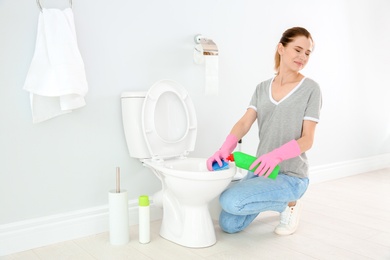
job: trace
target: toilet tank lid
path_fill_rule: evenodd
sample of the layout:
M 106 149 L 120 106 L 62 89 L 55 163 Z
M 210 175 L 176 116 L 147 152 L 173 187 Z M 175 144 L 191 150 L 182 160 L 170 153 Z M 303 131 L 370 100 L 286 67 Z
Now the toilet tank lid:
M 147 91 L 126 91 L 128 92 L 124 92 L 121 94 L 121 98 L 145 98 L 147 93 Z

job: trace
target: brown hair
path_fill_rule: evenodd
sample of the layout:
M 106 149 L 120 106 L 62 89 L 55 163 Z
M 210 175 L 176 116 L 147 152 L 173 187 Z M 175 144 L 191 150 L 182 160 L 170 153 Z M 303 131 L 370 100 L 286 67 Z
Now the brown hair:
M 292 27 L 294 28 L 287 29 L 283 34 L 279 42 L 280 43 L 284 46 L 288 46 L 286 45 L 294 40 L 294 38 L 295 38 L 299 36 L 304 36 L 309 39 L 313 41 L 313 40 L 310 33 L 304 28 L 302 27 Z M 280 55 L 277 48 L 275 53 L 275 57 L 274 58 L 275 64 L 274 68 L 277 73 L 279 72 L 280 62 Z

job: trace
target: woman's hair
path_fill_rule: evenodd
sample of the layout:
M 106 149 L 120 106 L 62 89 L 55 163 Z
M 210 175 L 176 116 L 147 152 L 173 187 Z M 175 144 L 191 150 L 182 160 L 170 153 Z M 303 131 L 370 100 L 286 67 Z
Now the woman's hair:
M 287 29 L 283 34 L 279 42 L 280 43 L 285 47 L 289 43 L 293 41 L 294 39 L 295 38 L 299 36 L 304 36 L 312 41 L 314 41 L 313 40 L 310 33 L 304 28 L 302 27 L 292 27 L 294 28 Z M 275 59 L 275 66 L 274 68 L 277 73 L 279 72 L 280 62 L 280 55 L 278 51 L 278 46 L 275 53 L 274 61 Z

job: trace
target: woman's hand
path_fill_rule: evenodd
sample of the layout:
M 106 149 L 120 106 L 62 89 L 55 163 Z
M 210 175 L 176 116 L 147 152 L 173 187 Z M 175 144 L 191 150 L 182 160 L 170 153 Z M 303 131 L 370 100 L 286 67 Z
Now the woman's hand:
M 251 170 L 258 166 L 254 173 L 256 175 L 261 176 L 268 177 L 276 166 L 281 162 L 285 160 L 293 158 L 298 156 L 301 154 L 301 150 L 297 141 L 292 139 L 291 141 L 272 151 L 259 157 L 250 167 L 249 170 Z

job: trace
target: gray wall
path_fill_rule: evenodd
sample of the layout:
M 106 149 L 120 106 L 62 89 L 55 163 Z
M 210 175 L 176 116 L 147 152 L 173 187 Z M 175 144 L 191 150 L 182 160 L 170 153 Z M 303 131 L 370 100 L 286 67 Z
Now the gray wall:
M 80 51 L 84 59 L 90 91 L 86 97 L 87 107 L 36 125 L 32 125 L 28 94 L 22 88 L 35 46 L 36 30 L 39 11 L 34 0 L 0 0 L 0 121 L 0 224 L 57 214 L 107 204 L 107 190 L 114 188 L 115 166 L 122 168 L 122 184 L 129 192 L 129 199 L 135 199 L 141 194 L 151 194 L 161 186 L 156 177 L 136 160 L 129 157 L 122 129 L 120 99 L 121 92 L 131 90 L 146 90 L 158 79 L 173 79 L 185 86 L 193 99 L 197 112 L 199 128 L 196 149 L 191 156 L 207 157 L 218 148 L 233 124 L 244 112 L 256 85 L 273 75 L 273 56 L 276 44 L 284 30 L 293 26 L 305 26 L 312 34 L 317 46 L 304 73 L 322 85 L 324 102 L 321 121 L 318 127 L 315 146 L 309 153 L 312 167 L 390 153 L 390 102 L 389 69 L 390 19 L 387 13 L 390 8 L 390 2 L 385 0 L 338 0 L 324 1 L 300 0 L 259 1 L 207 0 L 192 1 L 174 0 L 127 1 L 123 0 L 72 0 Z M 204 67 L 193 63 L 192 58 L 194 44 L 193 37 L 199 33 L 213 39 L 218 45 L 220 53 L 220 95 L 216 96 L 204 96 Z M 256 146 L 256 126 L 244 140 L 243 150 L 254 154 Z M 45 7 L 66 7 L 67 0 L 41 0 Z

